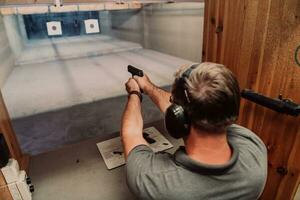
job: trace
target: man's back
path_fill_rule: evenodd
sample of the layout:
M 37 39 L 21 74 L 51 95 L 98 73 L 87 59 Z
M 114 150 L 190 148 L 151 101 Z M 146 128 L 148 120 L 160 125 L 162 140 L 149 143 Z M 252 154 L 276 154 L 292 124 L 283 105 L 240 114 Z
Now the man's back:
M 247 129 L 237 125 L 232 125 L 227 128 L 228 140 L 232 149 L 232 155 L 230 161 L 223 165 L 208 165 L 194 161 L 188 157 L 183 148 L 178 149 L 174 155 L 166 153 L 159 153 L 155 154 L 148 146 L 142 145 L 135 147 L 130 153 L 127 160 L 127 179 L 130 190 L 138 197 L 144 199 L 223 199 L 255 199 L 259 197 L 264 187 L 267 175 L 267 154 L 265 146 L 261 140 L 253 133 Z

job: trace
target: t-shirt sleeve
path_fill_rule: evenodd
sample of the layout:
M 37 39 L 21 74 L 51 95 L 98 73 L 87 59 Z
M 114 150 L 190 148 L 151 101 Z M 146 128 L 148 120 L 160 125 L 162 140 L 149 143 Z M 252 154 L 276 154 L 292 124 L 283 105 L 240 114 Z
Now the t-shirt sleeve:
M 160 196 L 162 189 L 163 191 L 168 183 L 161 184 L 166 180 L 166 173 L 173 169 L 174 169 L 173 164 L 171 164 L 171 154 L 163 152 L 155 153 L 149 146 L 145 145 L 139 145 L 130 151 L 127 160 L 126 164 L 126 168 L 127 184 L 131 192 L 136 196 L 141 199 L 156 199 Z
M 127 184 L 129 188 L 136 196 L 140 196 L 144 193 L 143 189 L 143 185 L 142 174 L 144 174 L 149 168 L 155 154 L 151 148 L 149 146 L 145 145 L 141 145 L 137 146 L 129 152 L 129 153 L 126 164 L 126 170 Z

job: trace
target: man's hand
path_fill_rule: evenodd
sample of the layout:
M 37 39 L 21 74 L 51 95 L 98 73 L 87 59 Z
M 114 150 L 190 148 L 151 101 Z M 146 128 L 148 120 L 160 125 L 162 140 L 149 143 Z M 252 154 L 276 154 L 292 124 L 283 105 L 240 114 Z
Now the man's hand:
M 140 92 L 140 88 L 136 80 L 132 78 L 128 78 L 130 79 L 126 82 L 125 87 L 126 85 L 126 91 L 129 93 L 133 91 L 137 91 Z
M 145 73 L 143 77 L 135 76 L 133 77 L 134 79 L 138 84 L 138 85 L 140 88 L 141 89 L 146 93 L 144 94 L 150 94 L 152 90 L 156 87 L 150 80 L 148 76 Z
M 141 89 L 143 90 L 145 94 L 147 94 L 163 113 L 165 113 L 166 109 L 170 106 L 171 103 L 169 102 L 171 94 L 170 93 L 163 90 L 153 84 L 150 80 L 147 75 L 146 76 L 145 73 L 143 77 L 135 76 L 133 77 L 136 81 Z

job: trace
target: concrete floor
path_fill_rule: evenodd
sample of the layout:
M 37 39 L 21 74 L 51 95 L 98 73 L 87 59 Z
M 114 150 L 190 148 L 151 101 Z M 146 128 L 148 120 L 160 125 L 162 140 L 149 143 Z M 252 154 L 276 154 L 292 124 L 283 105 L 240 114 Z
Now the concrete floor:
M 23 152 L 34 155 L 54 150 L 67 144 L 71 144 L 101 135 L 104 135 L 118 131 L 121 123 L 121 117 L 127 98 L 124 84 L 130 76 L 127 70 L 127 65 L 132 64 L 142 69 L 147 73 L 154 83 L 160 86 L 166 86 L 171 84 L 173 80 L 173 75 L 177 67 L 191 62 L 183 59 L 142 48 L 138 44 L 122 41 L 105 36 L 90 36 L 88 37 L 60 38 L 46 40 L 32 41 L 26 45 L 28 49 L 21 54 L 19 61 L 23 59 L 23 65 L 16 67 L 4 85 L 2 93 L 10 115 L 13 120 L 13 125 Z M 143 104 L 143 116 L 146 123 L 164 118 L 149 99 L 145 96 Z M 109 54 L 94 56 L 89 56 L 90 52 L 107 53 L 111 50 Z M 53 53 L 53 44 L 59 50 L 56 58 Z M 49 62 L 42 57 L 49 51 L 48 59 L 57 59 Z M 72 52 L 80 58 L 71 58 L 67 56 Z M 83 48 L 78 49 L 76 45 Z
M 138 48 L 132 51 L 131 47 L 138 44 L 110 39 L 114 47 L 109 54 L 98 56 L 86 57 L 87 52 L 93 51 L 94 46 L 108 45 L 100 39 L 92 43 L 83 38 L 78 48 L 74 42 L 74 50 L 71 51 L 72 44 L 59 42 L 62 46 L 57 45 L 60 59 L 55 61 L 40 63 L 40 53 L 48 49 L 50 59 L 52 50 L 51 46 L 49 42 L 40 43 L 22 54 L 21 57 L 25 57 L 29 51 L 30 56 L 36 56 L 30 58 L 32 62 L 36 61 L 38 63 L 26 64 L 15 68 L 4 85 L 2 92 L 5 101 L 10 115 L 12 119 L 35 115 L 41 113 L 52 111 L 84 103 L 88 103 L 125 94 L 124 83 L 131 76 L 127 71 L 127 65 L 132 64 L 144 70 L 157 85 L 162 86 L 171 84 L 175 70 L 181 65 L 190 63 L 192 62 L 151 50 Z M 73 52 L 78 58 L 64 60 L 65 52 L 69 54 Z M 126 42 L 129 49 L 124 48 L 117 53 L 116 46 L 121 46 Z M 83 48 L 80 55 L 80 47 L 87 43 L 86 48 Z M 67 51 L 63 51 L 64 45 L 68 45 Z
M 62 38 L 29 42 L 21 55 L 16 61 L 17 65 L 1 90 L 10 115 L 13 120 L 13 125 L 23 152 L 32 155 L 29 168 L 29 173 L 35 186 L 34 200 L 89 200 L 98 199 L 113 200 L 134 199 L 125 183 L 124 166 L 108 172 L 97 148 L 96 143 L 117 135 L 111 133 L 119 131 L 121 117 L 127 98 L 124 86 L 125 82 L 130 76 L 127 70 L 127 65 L 132 64 L 144 70 L 157 86 L 171 85 L 175 71 L 180 65 L 192 63 L 190 61 L 143 48 L 138 44 L 118 40 L 105 36 L 91 36 L 76 38 Z M 149 98 L 145 96 L 143 104 L 143 115 L 145 124 L 164 118 L 163 116 L 153 104 Z M 180 141 L 171 139 L 167 136 L 175 147 L 168 151 L 174 152 Z M 163 122 L 161 121 L 154 126 L 163 132 Z
M 97 56 L 120 52 L 141 49 L 143 47 L 139 44 L 122 40 L 117 39 L 106 35 L 98 35 L 81 36 L 54 38 L 38 40 L 29 40 L 25 43 L 24 50 L 21 54 L 16 60 L 16 65 L 20 65 L 42 63 L 59 60 L 63 60 L 82 57 Z
M 31 157 L 29 169 L 29 175 L 31 176 L 35 189 L 33 197 L 34 200 L 97 200 L 101 199 L 106 200 L 131 200 L 135 199 L 129 191 L 126 185 L 124 166 L 111 170 L 107 170 L 102 158 L 96 146 L 96 143 L 113 137 L 118 135 L 118 133 L 114 133 L 99 137 L 83 142 L 65 147 L 52 152 L 50 152 Z M 159 121 L 146 125 L 145 127 L 154 126 L 168 138 L 174 146 L 172 149 L 168 150 L 168 152 L 172 153 L 182 144 L 182 140 L 176 140 L 170 137 L 166 132 L 164 128 L 163 121 Z
M 52 151 L 65 145 L 75 143 L 92 138 L 101 136 L 105 136 L 108 134 L 119 131 L 121 122 L 121 117 L 128 97 L 124 95 L 122 96 L 105 99 L 90 103 L 78 105 L 55 111 L 38 114 L 22 118 L 14 119 L 12 122 L 23 152 L 31 155 L 35 155 L 49 151 Z M 145 123 L 149 123 L 163 118 L 163 116 L 152 102 L 149 97 L 145 96 L 142 104 L 143 118 Z M 167 86 L 166 89 L 170 89 Z

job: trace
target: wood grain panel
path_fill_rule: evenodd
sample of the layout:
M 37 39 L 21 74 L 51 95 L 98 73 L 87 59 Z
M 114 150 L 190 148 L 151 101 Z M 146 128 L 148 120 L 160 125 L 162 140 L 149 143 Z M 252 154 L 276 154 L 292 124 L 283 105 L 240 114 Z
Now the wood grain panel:
M 294 54 L 297 47 L 300 43 L 300 1 L 296 0 L 267 0 L 263 1 L 259 0 L 234 0 L 230 1 L 222 0 L 207 0 L 206 5 L 204 36 L 205 34 L 203 60 L 222 63 L 232 70 L 237 75 L 241 88 L 250 88 L 263 94 L 275 98 L 280 94 L 285 98 L 289 98 L 300 104 L 300 67 L 297 66 L 294 60 Z M 241 105 L 240 116 L 238 122 L 254 131 L 262 138 L 268 148 L 269 175 L 262 199 L 292 199 L 300 180 L 300 160 L 299 156 L 300 150 L 300 119 L 277 113 L 242 99 Z M 212 36 L 216 34 L 211 27 L 213 24 L 209 21 L 213 16 L 218 19 L 216 24 L 223 23 L 223 32 L 218 34 L 219 35 L 217 40 Z M 277 173 L 281 169 L 287 169 L 286 173 Z
M 10 118 L 8 113 L 2 96 L 1 91 L 0 92 L 0 133 L 3 134 L 10 152 L 10 156 L 18 161 L 19 164 L 21 169 L 27 170 L 28 163 L 29 161 L 29 157 L 22 154 L 19 144 L 12 126 Z

